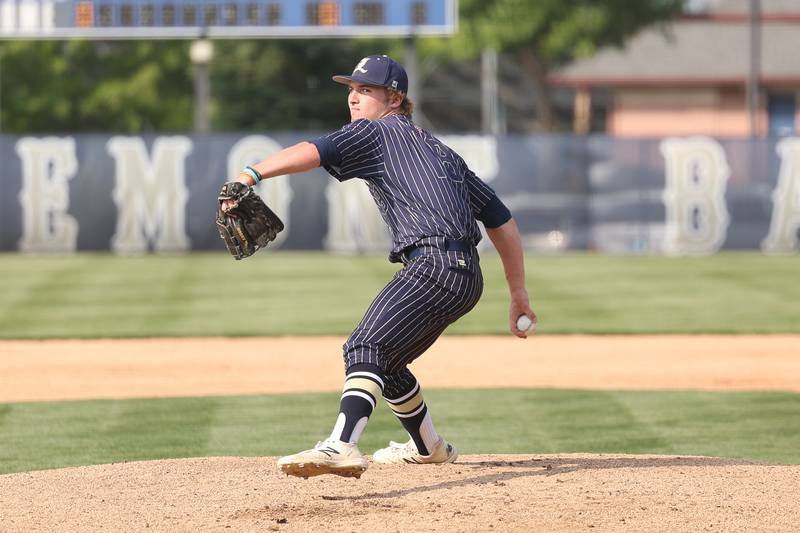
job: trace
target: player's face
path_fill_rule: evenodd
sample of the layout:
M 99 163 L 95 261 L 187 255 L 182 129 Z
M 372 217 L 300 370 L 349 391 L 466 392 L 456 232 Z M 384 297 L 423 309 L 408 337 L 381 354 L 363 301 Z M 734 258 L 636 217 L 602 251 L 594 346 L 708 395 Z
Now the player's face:
M 361 119 L 376 120 L 390 113 L 393 109 L 388 92 L 386 88 L 356 83 L 351 83 L 349 87 L 348 98 L 348 104 L 351 116 L 351 121 L 355 121 Z

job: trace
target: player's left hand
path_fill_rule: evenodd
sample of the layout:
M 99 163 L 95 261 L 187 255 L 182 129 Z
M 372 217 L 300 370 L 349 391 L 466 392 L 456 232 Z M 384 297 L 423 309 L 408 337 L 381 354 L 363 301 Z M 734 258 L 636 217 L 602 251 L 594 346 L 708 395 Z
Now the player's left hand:
M 516 336 L 520 338 L 527 338 L 525 331 L 520 331 L 517 326 L 517 319 L 522 315 L 526 315 L 534 324 L 538 321 L 535 313 L 530 306 L 528 294 L 525 289 L 520 289 L 511 293 L 511 298 L 509 318 L 510 331 Z
M 234 180 L 223 185 L 218 197 L 219 207 L 217 211 L 216 222 L 220 235 L 233 257 L 238 260 L 252 255 L 259 249 L 264 247 L 276 238 L 278 233 L 284 229 L 284 225 L 280 219 L 249 186 Z

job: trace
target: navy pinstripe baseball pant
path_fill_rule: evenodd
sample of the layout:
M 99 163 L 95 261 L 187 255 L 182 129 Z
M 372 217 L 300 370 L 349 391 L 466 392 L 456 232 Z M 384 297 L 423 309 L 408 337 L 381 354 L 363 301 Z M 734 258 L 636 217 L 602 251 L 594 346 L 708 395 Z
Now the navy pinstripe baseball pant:
M 407 261 L 403 269 L 399 270 L 374 300 L 344 346 L 345 369 L 361 363 L 375 364 L 385 372 L 384 398 L 397 398 L 410 391 L 416 384 L 416 380 L 406 366 L 428 349 L 447 327 L 474 307 L 482 294 L 483 280 L 476 251 L 444 251 L 443 247 L 425 246 L 414 259 Z

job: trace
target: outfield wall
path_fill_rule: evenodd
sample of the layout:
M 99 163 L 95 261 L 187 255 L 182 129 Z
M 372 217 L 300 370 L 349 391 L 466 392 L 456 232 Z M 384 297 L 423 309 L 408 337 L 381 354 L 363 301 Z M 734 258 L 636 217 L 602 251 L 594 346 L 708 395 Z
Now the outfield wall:
M 528 251 L 595 250 L 610 253 L 711 253 L 723 249 L 750 249 L 776 253 L 796 252 L 800 227 L 800 137 L 750 141 L 701 137 L 633 140 L 594 136 L 510 136 L 506 137 L 442 136 L 442 140 L 458 151 L 476 173 L 490 183 L 515 214 Z M 0 250 L 41 253 L 110 250 L 119 254 L 224 249 L 213 222 L 218 186 L 242 167 L 291 144 L 317 135 L 285 133 L 265 135 L 226 134 L 204 135 L 121 136 L 107 135 L 0 136 Z M 260 192 L 288 226 L 271 249 L 325 249 L 342 253 L 388 251 L 389 237 L 366 187 L 358 179 L 340 184 L 319 169 L 306 174 L 270 180 L 258 186 Z

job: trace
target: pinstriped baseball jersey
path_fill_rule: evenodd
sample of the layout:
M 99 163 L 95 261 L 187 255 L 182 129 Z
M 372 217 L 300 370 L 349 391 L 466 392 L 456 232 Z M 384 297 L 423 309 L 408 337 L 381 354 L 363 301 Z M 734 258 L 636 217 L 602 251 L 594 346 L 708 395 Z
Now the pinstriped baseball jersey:
M 475 246 L 482 237 L 475 218 L 495 228 L 510 219 L 510 214 L 491 188 L 476 176 L 455 152 L 404 116 L 392 115 L 376 120 L 357 120 L 314 142 L 320 153 L 320 159 L 327 171 L 340 181 L 357 178 L 365 180 L 394 239 L 389 259 L 406 264 L 376 297 L 343 347 L 346 369 L 361 364 L 375 364 L 385 372 L 385 397 L 394 399 L 407 394 L 417 382 L 406 366 L 429 348 L 448 326 L 472 309 L 482 295 L 483 279 Z
M 325 165 L 326 170 L 339 181 L 355 178 L 364 178 L 393 237 L 393 247 L 389 257 L 392 262 L 400 262 L 403 249 L 432 236 L 477 244 L 482 237 L 475 218 L 495 195 L 494 191 L 471 171 L 461 157 L 433 136 L 402 115 L 391 115 L 375 121 L 363 119 L 352 122 L 325 138 L 335 146 L 340 158 L 336 165 Z
M 403 383 L 392 375 L 403 371 L 405 366 L 425 352 L 444 331 L 447 327 L 472 309 L 479 300 L 483 289 L 483 280 L 476 252 L 444 251 L 431 248 L 431 252 L 420 256 L 406 264 L 376 297 L 357 326 L 344 345 L 344 355 L 346 368 L 361 363 L 371 363 L 380 366 L 386 374 L 386 392 L 391 395 L 402 391 Z

